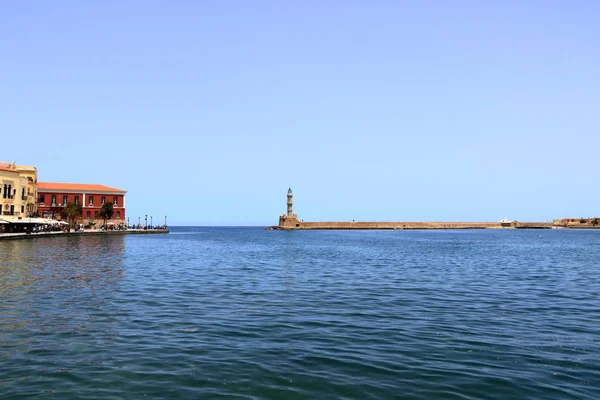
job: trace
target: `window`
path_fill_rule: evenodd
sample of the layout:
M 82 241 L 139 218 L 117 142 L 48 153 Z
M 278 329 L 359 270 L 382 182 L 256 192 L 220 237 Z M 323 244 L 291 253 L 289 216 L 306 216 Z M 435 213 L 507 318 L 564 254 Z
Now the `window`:
M 94 204 L 94 198 L 93 196 L 89 196 L 89 204 L 92 205 Z
M 106 202 L 106 198 L 107 197 L 103 196 L 101 198 L 101 204 L 104 204 Z
M 116 218 L 119 219 L 121 218 L 121 214 L 120 211 L 117 211 L 116 214 Z
M 52 195 L 51 200 L 52 207 L 53 206 L 57 205 L 56 204 L 56 197 L 57 197 L 56 195 Z
M 39 198 L 39 202 L 41 203 L 45 203 L 45 195 L 43 194 L 41 194 Z
M 91 218 L 91 212 L 89 211 L 87 211 L 86 216 L 86 218 L 89 218 L 87 219 Z
M 75 195 L 77 196 L 74 196 L 74 202 L 75 204 L 79 204 L 79 196 Z
M 115 195 L 113 198 L 113 204 L 114 206 L 118 206 L 118 202 L 117 199 L 118 199 Z
M 63 203 L 65 206 L 68 202 L 68 197 L 69 196 L 65 195 L 63 197 Z
M 3 198 L 7 198 L 9 199 L 13 198 L 12 193 L 12 185 L 10 184 L 4 184 Z
M 98 218 L 98 211 L 95 211 L 94 217 L 97 218 Z
M 24 213 L 24 208 L 25 208 L 22 204 L 21 206 L 21 213 Z
M 26 200 L 25 188 L 22 188 L 22 197 L 21 195 L 22 200 Z

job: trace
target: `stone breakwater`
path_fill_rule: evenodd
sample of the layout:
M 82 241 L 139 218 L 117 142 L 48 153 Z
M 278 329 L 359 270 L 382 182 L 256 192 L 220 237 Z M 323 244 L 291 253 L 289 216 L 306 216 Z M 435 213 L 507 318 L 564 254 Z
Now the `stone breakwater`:
M 294 221 L 293 225 L 290 223 L 283 225 L 273 226 L 266 229 L 273 230 L 379 230 L 404 229 L 408 230 L 429 229 L 529 229 L 548 229 L 552 228 L 552 223 L 542 222 L 513 222 L 509 223 L 493 222 L 310 222 Z
M 279 224 L 275 226 L 267 227 L 267 230 L 354 230 L 406 229 L 408 230 L 425 229 L 538 229 L 567 228 L 571 229 L 578 228 L 600 228 L 600 218 L 571 218 L 555 219 L 551 222 L 523 222 L 504 219 L 498 222 L 353 222 L 305 222 L 299 219 L 297 214 L 293 213 L 293 193 L 290 187 L 287 193 L 287 212 L 279 217 Z
M 268 230 L 379 230 L 404 229 L 408 230 L 441 229 L 600 229 L 600 218 L 576 219 L 556 219 L 551 222 L 529 222 L 511 221 L 489 222 L 307 222 L 299 221 L 294 213 L 291 217 L 281 216 L 279 225 L 266 228 Z

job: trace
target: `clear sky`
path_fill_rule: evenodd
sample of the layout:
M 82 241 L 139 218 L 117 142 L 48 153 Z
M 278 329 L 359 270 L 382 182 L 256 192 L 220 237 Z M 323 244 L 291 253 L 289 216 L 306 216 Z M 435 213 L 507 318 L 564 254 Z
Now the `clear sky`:
M 284 211 L 287 187 L 294 189 L 295 210 L 303 220 L 499 220 L 504 217 L 526 221 L 565 217 L 600 216 L 600 1 L 350 1 L 74 1 L 2 2 L 0 10 L 0 160 L 37 165 L 41 181 L 97 183 L 128 190 L 127 211 L 131 219 L 148 214 L 162 220 L 168 214 L 170 225 L 272 225 Z

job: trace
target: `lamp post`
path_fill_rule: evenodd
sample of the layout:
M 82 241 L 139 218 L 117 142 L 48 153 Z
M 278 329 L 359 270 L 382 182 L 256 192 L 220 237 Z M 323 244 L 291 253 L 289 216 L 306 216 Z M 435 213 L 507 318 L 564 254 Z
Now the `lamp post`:
M 129 228 L 129 217 L 127 217 L 127 228 Z
M 154 218 L 151 216 L 151 222 L 150 227 L 152 230 L 153 224 L 152 219 Z
M 138 230 L 141 224 L 140 220 L 141 218 L 142 217 L 138 217 Z
M 167 226 L 167 217 L 165 214 L 165 219 L 164 226 L 165 230 Z
M 147 215 L 145 215 L 145 228 L 146 230 L 148 226 L 147 221 Z

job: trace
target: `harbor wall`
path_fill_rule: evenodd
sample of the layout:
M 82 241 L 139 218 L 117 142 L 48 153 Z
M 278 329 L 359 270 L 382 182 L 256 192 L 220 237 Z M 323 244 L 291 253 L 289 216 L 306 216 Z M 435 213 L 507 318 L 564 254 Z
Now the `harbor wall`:
M 503 228 L 502 224 L 498 222 L 299 222 L 299 226 L 294 229 L 349 229 L 347 230 L 356 229 L 366 230 L 371 229 L 499 229 Z
M 516 221 L 504 222 L 386 222 L 382 221 L 368 222 L 307 222 L 299 221 L 295 218 L 284 218 L 279 225 L 268 228 L 269 229 L 298 230 L 375 230 L 379 229 L 384 230 L 397 229 L 401 230 L 434 229 L 550 229 L 556 226 L 548 222 L 520 222 Z
M 120 231 L 116 230 L 112 231 L 94 230 L 88 230 L 81 232 L 72 231 L 70 232 L 62 231 L 46 232 L 24 233 L 25 232 L 17 233 L 8 233 L 0 234 L 0 240 L 29 239 L 34 238 L 63 236 L 67 235 L 76 236 L 106 235 L 155 234 L 169 234 L 169 229 L 151 229 L 147 230 L 141 229 L 131 229 L 129 230 L 122 230 Z

